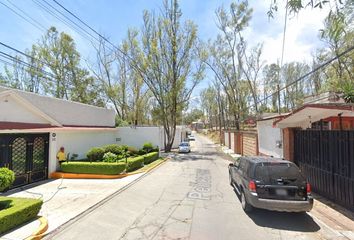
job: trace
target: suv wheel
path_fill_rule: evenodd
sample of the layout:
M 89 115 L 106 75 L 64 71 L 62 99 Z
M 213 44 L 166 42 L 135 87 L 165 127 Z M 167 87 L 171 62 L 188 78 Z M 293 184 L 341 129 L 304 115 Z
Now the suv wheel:
M 242 207 L 245 212 L 249 212 L 252 211 L 252 207 L 247 201 L 245 195 L 243 191 L 241 191 L 241 203 Z
M 229 174 L 229 182 L 232 187 L 233 185 L 233 183 L 230 171 Z

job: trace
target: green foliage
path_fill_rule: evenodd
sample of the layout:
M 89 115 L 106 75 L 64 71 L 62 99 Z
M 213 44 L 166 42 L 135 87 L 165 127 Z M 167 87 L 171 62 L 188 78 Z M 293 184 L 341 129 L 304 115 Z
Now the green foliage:
M 116 116 L 115 119 L 115 126 L 118 127 L 124 127 L 129 126 L 129 123 L 118 116 Z
M 127 149 L 127 151 L 129 155 L 130 156 L 134 156 L 139 155 L 139 151 L 134 147 L 129 146 Z
M 159 157 L 159 152 L 150 152 L 152 153 L 145 154 L 144 157 L 144 164 L 148 164 L 158 159 Z
M 103 148 L 97 147 L 93 147 L 95 148 L 91 148 L 87 154 L 87 158 L 91 161 L 102 161 L 104 153 L 105 153 L 105 150 Z
M 117 155 L 118 155 L 122 154 L 123 148 L 120 146 L 116 144 L 108 144 L 110 145 L 106 145 L 101 148 L 103 148 L 105 153 L 109 153 L 107 152 L 113 153 Z
M 183 124 L 187 124 L 187 125 L 191 124 L 191 123 L 196 121 L 203 120 L 204 116 L 204 112 L 202 110 L 198 109 L 194 109 L 192 110 L 185 115 L 183 122 Z M 215 98 L 213 100 L 215 103 Z
M 3 197 L 0 196 L 0 202 L 9 202 L 8 208 L 0 211 L 0 234 L 4 233 L 14 228 L 35 218 L 38 214 L 40 210 L 43 203 L 42 200 L 36 199 L 17 198 Z
M 113 162 L 117 162 L 118 159 L 116 154 L 110 152 L 106 152 L 103 156 L 103 162 L 108 162 L 112 163 Z
M 12 171 L 7 168 L 0 168 L 0 192 L 4 191 L 5 190 L 12 185 L 12 184 L 15 179 L 15 175 L 13 171 Z
M 144 156 L 141 156 L 137 157 L 128 159 L 127 164 L 126 171 L 129 172 L 136 170 L 142 167 L 143 167 L 144 163 Z
M 144 144 L 142 149 L 146 152 L 145 153 L 153 152 L 152 151 L 154 148 L 152 143 L 151 142 L 147 142 L 145 143 Z
M 61 169 L 63 172 L 70 173 L 94 174 L 98 174 L 115 175 L 122 173 L 125 169 L 126 165 L 125 162 L 112 163 L 102 162 L 91 162 L 93 163 L 87 162 L 65 162 L 61 164 Z
M 343 98 L 346 103 L 354 103 L 354 82 L 349 82 L 344 83 L 341 88 L 340 88 L 343 93 Z

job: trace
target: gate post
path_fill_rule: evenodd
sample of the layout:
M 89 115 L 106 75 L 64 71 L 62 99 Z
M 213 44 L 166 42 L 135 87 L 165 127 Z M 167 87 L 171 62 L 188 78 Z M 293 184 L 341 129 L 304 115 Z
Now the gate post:
M 284 129 L 283 130 L 283 155 L 285 159 L 290 161 L 294 162 L 294 128 L 286 128 Z

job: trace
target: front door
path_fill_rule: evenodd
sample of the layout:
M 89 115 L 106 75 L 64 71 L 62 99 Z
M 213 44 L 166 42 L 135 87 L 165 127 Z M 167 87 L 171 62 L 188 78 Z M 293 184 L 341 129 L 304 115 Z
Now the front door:
M 1 146 L 0 153 L 0 166 L 4 166 L 14 171 L 16 178 L 12 187 L 16 187 L 28 184 L 34 182 L 46 179 L 47 178 L 48 160 L 49 134 L 0 134 L 0 142 Z

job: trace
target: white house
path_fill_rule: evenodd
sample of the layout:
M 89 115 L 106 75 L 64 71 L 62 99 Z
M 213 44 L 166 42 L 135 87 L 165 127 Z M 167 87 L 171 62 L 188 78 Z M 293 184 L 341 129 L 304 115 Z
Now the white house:
M 50 173 L 55 171 L 57 167 L 56 155 L 60 147 L 65 147 L 66 153 L 78 154 L 80 159 L 85 157 L 86 151 L 92 147 L 116 142 L 117 129 L 115 127 L 115 112 L 112 110 L 64 100 L 8 88 L 0 87 L 0 167 L 5 166 L 14 170 L 16 177 L 15 186 L 22 185 L 47 178 Z
M 16 175 L 14 186 L 18 186 L 45 179 L 59 167 L 55 156 L 61 147 L 65 147 L 65 153 L 78 154 L 78 158 L 85 158 L 87 152 L 90 148 L 114 143 L 130 145 L 139 148 L 146 142 L 151 142 L 162 150 L 164 145 L 163 127 L 137 127 L 115 128 L 115 114 L 114 110 L 79 103 L 36 94 L 4 87 L 0 87 L 0 167 L 4 166 L 13 170 Z M 177 127 L 174 148 L 178 145 L 184 137 L 183 127 Z

